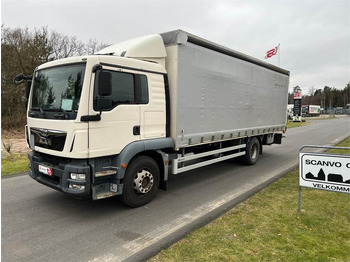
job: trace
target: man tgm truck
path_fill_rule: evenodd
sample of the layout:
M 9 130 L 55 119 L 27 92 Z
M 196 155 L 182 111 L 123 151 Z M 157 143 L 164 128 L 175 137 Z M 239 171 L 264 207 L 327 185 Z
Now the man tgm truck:
M 37 67 L 30 80 L 22 74 L 14 79 L 18 84 L 26 78 L 28 99 L 27 123 L 25 130 L 28 147 L 33 150 L 28 154 L 30 162 L 30 176 L 42 184 L 76 197 L 89 197 L 95 200 L 117 196 L 127 205 L 133 207 L 141 206 L 152 200 L 159 188 L 166 189 L 169 176 L 237 157 L 250 166 L 255 164 L 264 145 L 281 144 L 282 134 L 286 129 L 289 71 L 280 68 L 206 40 L 181 30 L 141 37 L 107 47 L 94 55 L 68 58 L 49 62 Z

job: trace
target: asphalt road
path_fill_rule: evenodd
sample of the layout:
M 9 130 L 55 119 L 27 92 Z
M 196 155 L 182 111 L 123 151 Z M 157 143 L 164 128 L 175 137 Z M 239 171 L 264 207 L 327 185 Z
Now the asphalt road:
M 96 201 L 78 200 L 37 183 L 28 176 L 17 176 L 1 180 L 2 215 L 1 222 L 2 261 L 111 261 L 142 261 L 157 253 L 163 248 L 176 241 L 195 228 L 201 226 L 237 204 L 291 170 L 297 167 L 299 150 L 302 145 L 327 145 L 334 144 L 350 135 L 350 117 L 329 120 L 320 120 L 305 126 L 289 129 L 281 145 L 266 146 L 257 164 L 253 166 L 244 166 L 234 161 L 227 161 L 178 175 L 170 177 L 168 192 L 160 190 L 155 200 L 146 206 L 134 210 L 122 205 L 114 198 Z

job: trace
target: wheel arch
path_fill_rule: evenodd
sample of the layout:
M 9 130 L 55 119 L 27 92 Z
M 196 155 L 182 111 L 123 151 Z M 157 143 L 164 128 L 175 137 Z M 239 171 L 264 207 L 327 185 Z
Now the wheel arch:
M 137 141 L 132 143 L 125 147 L 119 155 L 117 161 L 118 171 L 118 175 L 117 175 L 119 179 L 123 179 L 127 168 L 132 161 L 134 159 L 138 156 L 144 155 L 154 159 L 158 166 L 160 173 L 160 186 L 163 190 L 166 185 L 163 185 L 163 182 L 166 182 L 168 178 L 168 170 L 165 166 L 165 162 L 169 163 L 168 155 L 161 150 L 168 148 L 173 148 L 174 144 L 172 138 L 162 138 L 160 139 L 156 139 L 141 141 Z
M 169 160 L 166 154 L 160 150 L 148 150 L 139 153 L 133 157 L 130 161 L 130 162 L 135 158 L 139 156 L 147 156 L 153 159 L 157 164 L 159 169 L 160 175 L 160 183 L 159 188 L 166 190 L 167 190 L 168 170 L 168 166 Z

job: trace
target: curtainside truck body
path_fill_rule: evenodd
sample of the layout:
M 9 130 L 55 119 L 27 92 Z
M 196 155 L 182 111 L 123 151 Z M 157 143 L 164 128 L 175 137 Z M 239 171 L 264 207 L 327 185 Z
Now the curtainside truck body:
M 169 176 L 229 159 L 239 157 L 248 165 L 255 164 L 264 145 L 281 144 L 282 136 L 286 129 L 289 75 L 288 71 L 214 43 L 181 30 L 141 37 L 110 46 L 93 55 L 56 60 L 42 65 L 35 69 L 32 79 L 28 81 L 28 101 L 27 124 L 25 128 L 28 147 L 33 150 L 28 154 L 30 162 L 30 176 L 41 183 L 76 197 L 89 197 L 95 200 L 117 195 L 126 204 L 132 207 L 142 206 L 152 200 L 159 188 L 166 189 Z M 14 81 L 19 83 L 28 77 L 19 74 Z

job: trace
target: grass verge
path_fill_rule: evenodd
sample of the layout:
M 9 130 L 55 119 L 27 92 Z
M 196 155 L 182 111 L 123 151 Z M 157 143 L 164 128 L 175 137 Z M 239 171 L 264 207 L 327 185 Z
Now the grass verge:
M 287 128 L 299 127 L 300 126 L 305 125 L 311 123 L 309 122 L 305 122 L 307 121 L 302 122 L 298 122 L 288 121 L 287 124 Z
M 304 188 L 302 198 L 302 209 L 300 214 L 297 214 L 299 177 L 298 170 L 295 170 L 239 205 L 224 215 L 218 218 L 206 226 L 191 233 L 174 245 L 162 251 L 149 261 L 153 262 L 166 261 L 350 261 L 350 194 L 345 194 Z M 350 146 L 350 138 L 348 138 L 337 146 Z
M 29 170 L 28 166 L 29 162 L 28 157 L 27 159 L 27 154 L 11 154 L 8 158 L 1 160 L 1 176 L 9 175 L 14 174 L 25 172 Z
M 343 149 L 331 149 L 329 150 L 328 151 L 328 152 L 338 154 L 349 154 L 349 150 Z M 346 139 L 339 143 L 337 146 L 342 147 L 350 147 L 350 137 Z

